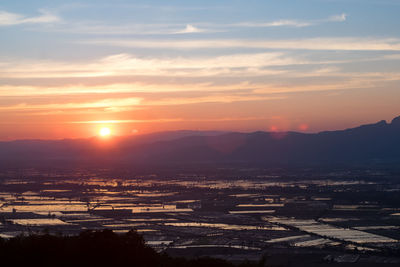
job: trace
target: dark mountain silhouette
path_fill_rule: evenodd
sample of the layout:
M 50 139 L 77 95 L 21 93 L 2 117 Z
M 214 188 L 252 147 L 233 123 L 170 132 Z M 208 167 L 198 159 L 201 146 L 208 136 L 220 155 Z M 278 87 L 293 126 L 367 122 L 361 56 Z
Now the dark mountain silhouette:
M 114 157 L 116 152 L 129 148 L 157 142 L 174 140 L 190 136 L 214 136 L 226 133 L 221 131 L 197 131 L 183 130 L 181 131 L 176 131 L 160 132 L 148 134 L 119 137 L 113 137 L 109 139 L 104 139 L 99 137 L 95 137 L 83 139 L 44 140 L 18 140 L 6 142 L 0 142 L 0 160 L 38 160 L 42 159 L 53 160 L 89 159 L 93 157 L 107 157 L 107 154 Z
M 311 164 L 358 163 L 381 162 L 400 162 L 400 117 L 396 117 L 390 124 L 383 120 L 377 123 L 339 131 L 329 131 L 312 134 L 293 132 L 264 132 L 242 133 L 182 131 L 151 134 L 147 135 L 115 138 L 106 142 L 97 138 L 73 140 L 48 141 L 40 140 L 28 140 L 8 142 L 0 142 L 0 161 L 32 161 L 98 161 L 123 162 L 129 164 L 169 164 L 176 163 L 183 164 L 210 163 L 214 164 L 223 163 L 238 163 L 264 165 L 284 164 L 288 165 Z

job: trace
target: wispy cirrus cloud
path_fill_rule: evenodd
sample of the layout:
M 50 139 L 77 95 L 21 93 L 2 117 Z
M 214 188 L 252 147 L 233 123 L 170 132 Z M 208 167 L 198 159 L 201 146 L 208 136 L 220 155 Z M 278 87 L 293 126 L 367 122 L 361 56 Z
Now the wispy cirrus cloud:
M 326 21 L 331 22 L 343 22 L 347 20 L 348 15 L 345 13 L 343 13 L 339 15 L 334 15 L 328 18 Z
M 115 24 L 107 24 L 101 21 L 65 21 L 61 23 L 44 28 L 35 28 L 34 31 L 54 32 L 74 34 L 99 35 L 151 35 L 177 35 L 199 33 L 205 33 L 222 31 L 218 30 L 204 27 L 199 27 L 191 23 L 186 24 L 180 23 L 149 23 L 145 24 L 132 22 L 133 23 Z
M 298 28 L 303 27 L 307 27 L 322 24 L 328 22 L 342 22 L 346 21 L 347 17 L 347 14 L 343 13 L 342 14 L 336 15 L 331 16 L 325 19 L 313 20 L 306 20 L 286 19 L 282 19 L 266 22 L 245 22 L 223 25 L 221 26 L 230 27 L 242 27 L 257 28 L 280 27 L 294 27 Z
M 369 88 L 400 81 L 400 72 L 369 72 L 365 73 L 347 72 L 343 73 L 339 68 L 318 68 L 305 72 L 295 72 L 263 81 L 232 81 L 227 84 L 203 83 L 189 82 L 185 83 L 177 82 L 169 84 L 153 81 L 154 82 L 112 83 L 101 85 L 87 85 L 83 84 L 69 85 L 62 85 L 50 87 L 44 86 L 22 86 L 4 85 L 0 86 L 1 105 L 10 105 L 10 100 L 33 99 L 55 99 L 62 97 L 64 99 L 77 98 L 80 102 L 84 99 L 108 99 L 114 96 L 129 98 L 133 97 L 142 99 L 139 105 L 160 105 L 192 103 L 221 102 L 233 102 L 241 100 L 252 100 L 254 92 L 262 92 L 266 98 L 272 96 L 269 94 L 315 91 L 340 90 L 359 88 Z M 97 103 L 106 107 L 110 101 Z
M 89 61 L 75 62 L 76 61 L 16 60 L 0 62 L 0 78 L 4 81 L 0 87 L 0 97 L 6 98 L 27 97 L 86 95 L 99 95 L 129 93 L 139 94 L 144 93 L 203 92 L 201 93 L 224 92 L 231 93 L 238 90 L 247 90 L 264 89 L 270 93 L 304 91 L 310 90 L 344 88 L 357 88 L 375 86 L 380 83 L 400 80 L 400 76 L 396 69 L 383 71 L 379 69 L 358 72 L 346 70 L 346 63 L 356 63 L 356 59 L 346 60 L 347 53 L 343 53 L 343 58 L 339 58 L 334 54 L 334 60 L 327 58 L 323 60 L 317 58 L 296 56 L 292 53 L 276 52 L 231 54 L 212 57 L 208 56 L 166 57 L 147 57 L 130 54 L 116 54 Z M 385 60 L 399 60 L 395 53 L 391 59 L 388 55 L 378 59 Z M 211 99 L 204 98 L 195 100 L 199 102 L 206 102 Z M 366 62 L 367 58 L 359 57 L 360 62 Z M 324 83 L 331 83 L 330 88 L 326 87 Z M 318 78 L 321 83 L 313 84 Z M 374 56 L 371 61 L 378 60 Z M 304 84 L 305 77 L 308 84 Z
M 172 39 L 156 40 L 118 39 L 101 39 L 83 40 L 79 42 L 81 44 L 137 48 L 168 49 L 186 49 L 190 50 L 197 49 L 215 49 L 238 48 L 248 48 L 288 50 L 323 50 L 354 51 L 400 51 L 400 39 L 396 38 L 368 38 L 334 37 L 330 38 L 326 37 L 320 38 L 287 39 L 279 40 L 260 40 L 238 39 L 209 39 L 187 40 L 170 40 Z
M 6 11 L 0 11 L 0 26 L 8 26 L 24 24 L 31 24 L 50 23 L 57 22 L 61 20 L 58 16 L 44 9 L 40 9 L 39 11 L 40 15 L 31 17 L 15 13 L 11 13 Z
M 231 24 L 227 26 L 236 27 L 241 27 L 256 28 L 277 27 L 284 27 L 282 26 L 289 27 L 305 27 L 313 25 L 313 23 L 311 22 L 301 21 L 295 20 L 281 19 L 283 20 L 279 20 L 268 22 L 244 22 L 232 24 Z
M 207 22 L 189 23 L 185 24 L 181 23 L 171 23 L 167 22 L 163 23 L 147 23 L 145 24 L 134 22 L 119 24 L 111 24 L 100 21 L 71 21 L 51 27 L 41 28 L 37 28 L 38 31 L 62 32 L 74 34 L 105 35 L 170 35 L 183 34 L 204 33 L 227 32 L 240 28 L 259 28 L 282 27 L 292 27 L 297 28 L 313 26 L 329 22 L 344 22 L 347 18 L 347 14 L 343 13 L 342 14 L 334 15 L 324 19 L 311 20 L 281 19 L 270 21 L 248 21 L 233 23 L 211 23 Z M 50 20 L 52 15 L 49 13 L 45 13 L 46 16 L 26 19 L 30 21 Z
M 5 111 L 21 111 L 46 110 L 58 110 L 83 109 L 101 109 L 107 111 L 112 111 L 119 110 L 119 108 L 137 106 L 141 103 L 142 99 L 140 98 L 130 97 L 132 98 L 122 98 L 116 99 L 114 98 L 104 99 L 97 101 L 93 101 L 87 102 L 83 101 L 77 102 L 71 102 L 63 103 L 58 101 L 58 103 L 43 103 L 45 104 L 29 103 L 25 102 L 14 105 L 6 105 L 0 106 L 0 110 Z
M 204 32 L 207 30 L 201 29 L 190 24 L 187 24 L 185 28 L 182 30 L 174 32 L 177 34 L 196 33 Z
M 89 121 L 72 121 L 68 123 L 75 124 L 124 124 L 139 123 L 158 122 L 162 123 L 167 122 L 181 122 L 185 121 L 204 122 L 209 122 L 213 121 L 214 122 L 237 121 L 261 120 L 265 120 L 267 118 L 263 117 L 224 117 L 220 118 L 203 118 L 205 119 L 200 118 L 196 119 L 172 118 L 147 119 L 141 119 L 119 120 L 111 120 Z
M 121 120 L 109 120 L 81 121 L 72 121 L 68 123 L 77 124 L 114 124 L 133 123 L 153 122 L 170 122 L 183 121 L 183 119 L 179 118 L 170 118 L 166 119 L 155 119 L 141 120 L 137 119 Z
M 36 103 L 34 99 L 30 99 L 20 100 L 20 102 L 15 104 L 0 105 L 0 111 L 5 112 L 17 112 L 21 113 L 54 111 L 58 113 L 68 113 L 74 110 L 79 110 L 82 114 L 87 113 L 93 113 L 94 111 L 108 113 L 118 113 L 141 108 L 159 106 L 169 106 L 186 105 L 206 103 L 227 103 L 255 101 L 260 101 L 284 99 L 286 96 L 276 96 L 255 94 L 251 95 L 236 95 L 234 94 L 228 95 L 220 93 L 216 93 L 205 96 L 180 96 L 159 98 L 152 96 L 148 96 L 147 98 L 137 97 L 122 97 L 106 98 L 97 100 L 88 98 L 80 99 L 77 98 L 73 101 L 67 101 L 55 97 L 46 99 L 44 103 Z
M 0 63 L 0 78 L 36 78 L 97 77 L 135 75 L 162 76 L 182 76 L 199 77 L 221 75 L 230 75 L 239 71 L 243 74 L 247 73 L 249 75 L 262 71 L 263 75 L 274 75 L 286 72 L 283 70 L 269 70 L 265 67 L 304 64 L 308 63 L 298 58 L 293 58 L 277 51 L 269 53 L 251 53 L 240 54 L 224 55 L 213 57 L 141 57 L 129 54 L 119 54 L 107 56 L 91 62 L 77 62 L 73 63 L 69 62 L 43 61 L 29 61 L 18 63 L 14 61 Z
M 46 87 L 42 86 L 26 86 L 4 85 L 0 85 L 0 97 L 6 98 L 35 97 L 59 96 L 80 95 L 98 95 L 134 93 L 136 94 L 145 93 L 154 93 L 158 94 L 163 93 L 202 92 L 202 93 L 234 91 L 252 88 L 258 88 L 262 85 L 256 85 L 245 82 L 240 82 L 232 84 L 222 85 L 218 85 L 211 83 L 175 83 L 169 84 L 153 82 L 152 83 L 134 82 L 132 83 L 110 83 L 102 85 L 86 85 L 82 84 L 70 85 L 63 85 Z

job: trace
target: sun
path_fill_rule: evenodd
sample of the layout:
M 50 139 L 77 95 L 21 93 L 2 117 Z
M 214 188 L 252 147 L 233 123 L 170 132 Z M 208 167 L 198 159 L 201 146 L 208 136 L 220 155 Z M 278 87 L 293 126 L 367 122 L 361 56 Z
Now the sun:
M 105 127 L 101 128 L 99 132 L 100 136 L 105 137 L 110 135 L 111 134 L 111 130 L 109 128 Z

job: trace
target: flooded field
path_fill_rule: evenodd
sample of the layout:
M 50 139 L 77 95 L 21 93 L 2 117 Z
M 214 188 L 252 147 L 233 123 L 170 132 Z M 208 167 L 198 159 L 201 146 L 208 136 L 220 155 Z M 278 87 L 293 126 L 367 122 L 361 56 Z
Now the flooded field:
M 319 236 L 328 238 L 362 244 L 369 243 L 390 243 L 397 244 L 398 240 L 357 230 L 353 229 L 336 227 L 325 223 L 321 223 L 314 220 L 305 220 L 288 218 L 280 217 L 264 217 L 265 220 L 271 223 L 275 223 L 279 225 L 283 225 L 296 228 L 301 231 L 305 232 Z
M 86 229 L 111 229 L 119 234 L 135 229 L 143 235 L 148 245 L 160 251 L 187 250 L 213 248 L 241 250 L 245 253 L 274 249 L 290 248 L 311 250 L 320 249 L 339 251 L 367 251 L 377 253 L 390 250 L 397 251 L 400 247 L 400 223 L 398 193 L 399 184 L 394 180 L 351 177 L 328 178 L 301 179 L 282 177 L 276 175 L 236 178 L 181 174 L 171 178 L 153 175 L 118 178 L 96 173 L 79 173 L 79 175 L 38 175 L 15 178 L 12 174 L 2 174 L 0 182 L 0 238 L 10 238 L 19 234 L 44 231 L 72 235 Z M 373 189 L 375 194 L 369 194 Z

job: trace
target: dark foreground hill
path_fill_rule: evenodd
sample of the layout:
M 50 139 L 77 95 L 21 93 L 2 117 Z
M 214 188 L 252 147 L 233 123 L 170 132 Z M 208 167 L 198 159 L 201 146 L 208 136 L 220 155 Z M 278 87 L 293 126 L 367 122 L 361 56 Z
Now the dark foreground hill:
M 71 140 L 48 141 L 44 140 L 31 140 L 7 142 L 0 142 L 0 163 L 19 162 L 19 164 L 40 162 L 45 164 L 55 162 L 106 163 L 123 163 L 129 165 L 162 164 L 242 164 L 264 166 L 272 166 L 282 164 L 289 166 L 293 165 L 354 164 L 387 163 L 396 164 L 400 162 L 400 117 L 396 117 L 391 123 L 383 121 L 350 129 L 309 134 L 294 132 L 264 132 L 242 133 L 207 132 L 185 131 L 162 133 L 134 137 L 113 138 L 109 140 L 102 140 L 98 138 Z
M 110 230 L 104 230 L 100 231 L 86 231 L 77 236 L 56 236 L 47 234 L 39 235 L 20 236 L 7 240 L 0 238 L 0 256 L 1 266 L 108 266 L 126 266 L 149 267 L 232 267 L 235 265 L 223 260 L 206 258 L 189 260 L 181 258 L 173 258 L 163 254 L 159 254 L 151 248 L 145 245 L 143 238 L 134 231 L 119 235 L 114 233 Z M 244 267 L 263 266 L 263 261 L 259 263 L 244 263 L 240 266 Z

